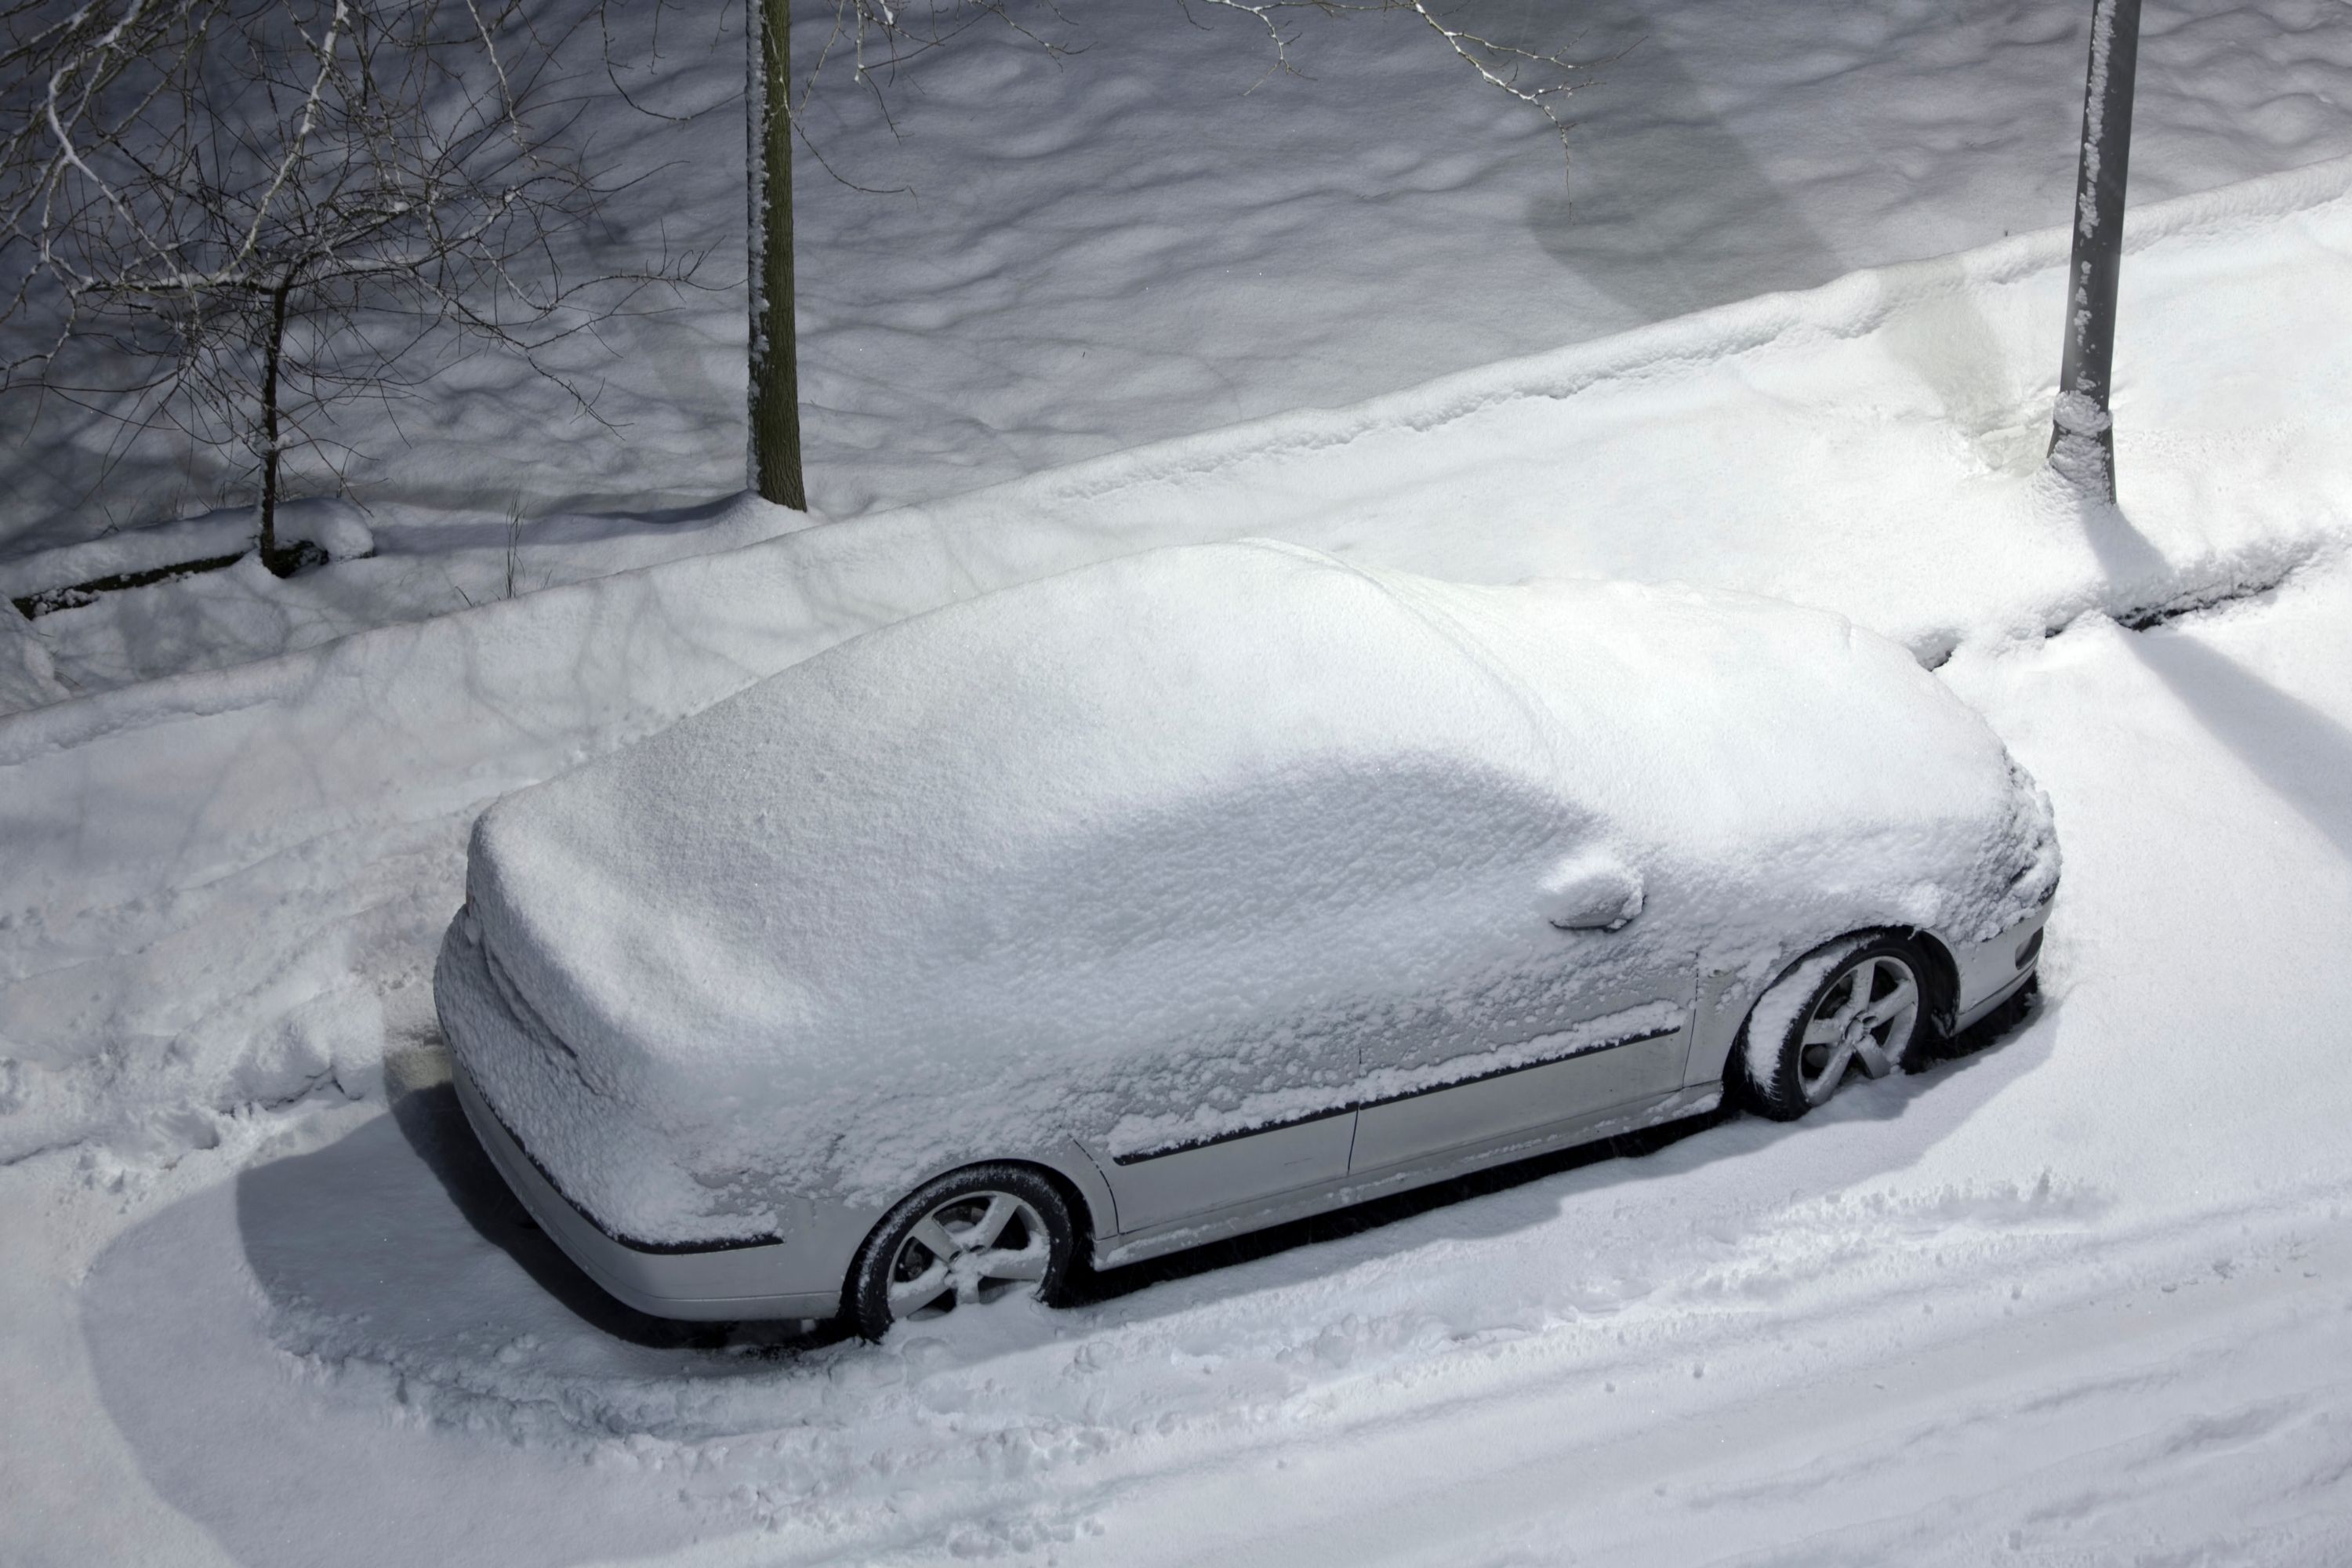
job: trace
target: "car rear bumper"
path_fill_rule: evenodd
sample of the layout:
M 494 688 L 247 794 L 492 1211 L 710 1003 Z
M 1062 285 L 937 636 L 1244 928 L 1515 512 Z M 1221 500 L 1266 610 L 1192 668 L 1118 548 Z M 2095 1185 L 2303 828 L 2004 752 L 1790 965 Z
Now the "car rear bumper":
M 682 1320 L 721 1321 L 829 1317 L 837 1313 L 847 1267 L 873 1218 L 825 1205 L 795 1202 L 776 1220 L 782 1236 L 751 1244 L 671 1247 L 616 1238 L 572 1203 L 493 1107 L 467 1064 L 509 1060 L 539 1049 L 488 974 L 484 950 L 462 913 L 445 938 L 434 974 L 436 1011 L 454 1060 L 455 1090 L 468 1122 L 496 1167 L 543 1230 L 583 1271 L 619 1301 L 650 1314 Z
M 651 1251 L 630 1246 L 605 1234 L 562 1196 L 485 1101 L 460 1061 L 454 1073 L 457 1099 L 477 1137 L 506 1181 L 542 1229 L 581 1269 L 611 1295 L 637 1310 L 665 1318 L 700 1321 L 735 1321 L 832 1317 L 840 1310 L 840 1280 L 846 1268 L 832 1271 L 833 1287 L 816 1291 L 789 1288 L 811 1263 L 791 1241 L 702 1250 Z

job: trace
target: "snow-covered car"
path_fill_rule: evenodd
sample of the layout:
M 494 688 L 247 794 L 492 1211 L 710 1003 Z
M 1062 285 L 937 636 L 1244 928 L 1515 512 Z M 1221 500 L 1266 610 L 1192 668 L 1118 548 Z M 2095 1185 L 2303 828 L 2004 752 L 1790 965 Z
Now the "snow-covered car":
M 2060 868 L 2048 802 L 1981 721 L 1899 647 L 1833 616 L 1749 596 L 1596 582 L 1473 587 L 1373 570 L 1287 545 L 1248 542 L 1154 551 L 975 598 L 852 639 L 631 747 L 496 803 L 474 830 L 466 904 L 443 944 L 435 986 L 464 1109 L 499 1168 L 550 1235 L 611 1294 L 646 1312 L 698 1320 L 850 1315 L 864 1333 L 1014 1290 L 1054 1298 L 1080 1253 L 1108 1267 L 1717 1107 L 1727 1089 L 1767 1116 L 1799 1117 L 1850 1076 L 1900 1068 L 1922 1037 L 1967 1026 L 2029 983 Z

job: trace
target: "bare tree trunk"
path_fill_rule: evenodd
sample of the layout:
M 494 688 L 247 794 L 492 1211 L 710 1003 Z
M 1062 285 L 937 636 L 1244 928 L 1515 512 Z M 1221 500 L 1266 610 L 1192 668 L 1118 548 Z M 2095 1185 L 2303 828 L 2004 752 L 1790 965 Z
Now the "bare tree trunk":
M 789 0 L 751 0 L 746 8 L 750 36 L 748 71 L 750 353 L 749 360 L 749 463 L 751 486 L 763 500 L 805 510 L 798 402 L 794 309 Z
M 2086 489 L 2103 488 L 2108 501 L 2116 499 L 2109 398 L 2141 0 L 2095 0 L 2069 279 L 2066 338 L 2050 451 L 2053 465 Z
M 132 429 L 172 429 L 257 471 L 256 543 L 264 563 L 282 576 L 326 558 L 282 504 L 306 452 L 339 470 L 325 411 L 343 400 L 415 397 L 473 341 L 509 352 L 602 424 L 592 399 L 540 353 L 626 310 L 643 288 L 690 282 L 703 255 L 668 251 L 640 269 L 572 273 L 564 261 L 614 190 L 589 171 L 566 38 L 604 16 L 603 6 L 574 7 L 574 21 L 551 33 L 535 26 L 531 0 L 0 0 L 0 396 L 18 389 L 121 416 Z
M 258 510 L 258 551 L 263 564 L 276 575 L 289 576 L 299 563 L 299 552 L 280 548 L 276 534 L 276 517 L 280 488 L 282 450 L 279 385 L 289 301 L 296 278 L 290 269 L 280 277 L 271 294 L 271 310 L 264 352 L 264 370 L 259 396 L 263 442 Z

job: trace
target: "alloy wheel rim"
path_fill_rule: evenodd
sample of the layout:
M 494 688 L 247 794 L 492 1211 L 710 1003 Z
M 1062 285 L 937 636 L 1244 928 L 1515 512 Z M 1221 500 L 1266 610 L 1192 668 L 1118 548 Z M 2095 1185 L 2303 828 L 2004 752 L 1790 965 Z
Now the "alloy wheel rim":
M 937 1317 L 957 1309 L 992 1300 L 1044 1280 L 1050 1259 L 1052 1239 L 1035 1206 L 1013 1194 L 997 1190 L 960 1194 L 937 1205 L 911 1228 L 892 1261 L 887 1289 L 892 1321 Z
M 1859 960 L 1827 987 L 1804 1025 L 1798 1057 L 1800 1086 L 1808 1104 L 1817 1106 L 1829 1099 L 1853 1065 L 1859 1065 L 1869 1078 L 1878 1079 L 1892 1071 L 1916 1017 L 1920 1000 L 1918 980 L 1909 965 L 1892 954 L 1879 953 Z

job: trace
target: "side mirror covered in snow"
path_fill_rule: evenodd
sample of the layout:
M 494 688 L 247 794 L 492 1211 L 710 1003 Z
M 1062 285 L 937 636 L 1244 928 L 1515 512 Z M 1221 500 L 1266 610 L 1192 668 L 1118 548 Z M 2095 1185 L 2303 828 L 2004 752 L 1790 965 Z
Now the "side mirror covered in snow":
M 1637 916 L 1643 905 L 1643 885 L 1639 874 L 1604 849 L 1583 849 L 1559 861 L 1542 879 L 1538 902 L 1539 910 L 1551 925 L 1562 930 L 1619 930 Z

